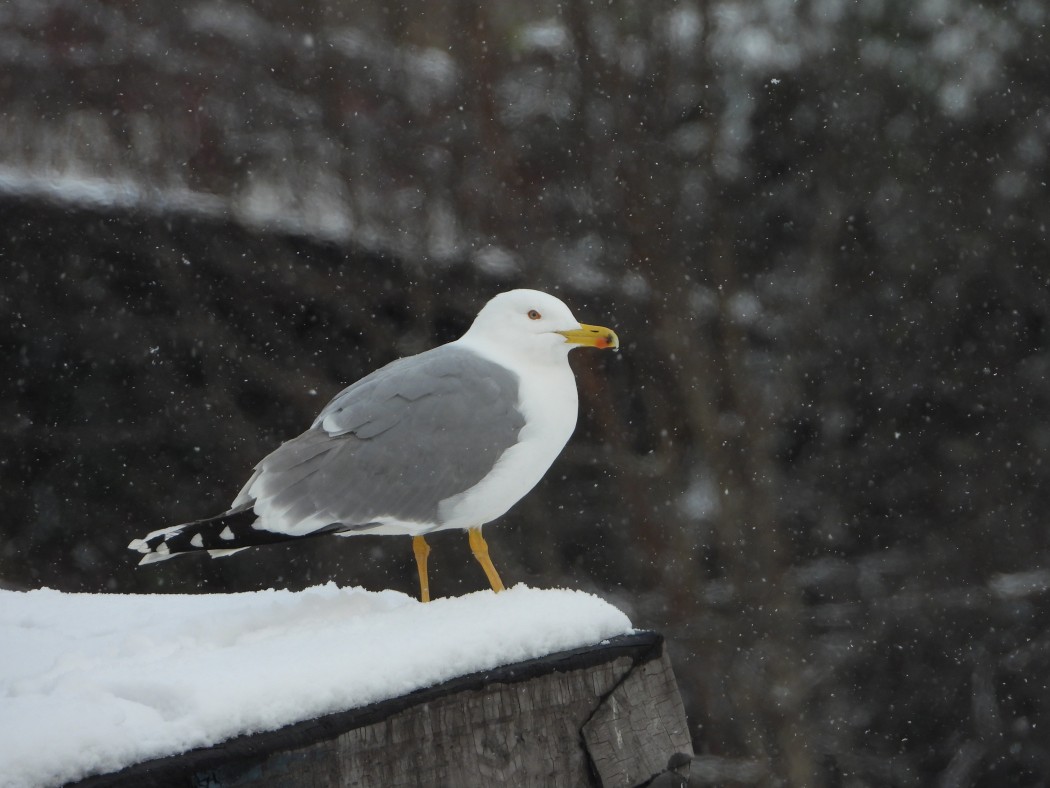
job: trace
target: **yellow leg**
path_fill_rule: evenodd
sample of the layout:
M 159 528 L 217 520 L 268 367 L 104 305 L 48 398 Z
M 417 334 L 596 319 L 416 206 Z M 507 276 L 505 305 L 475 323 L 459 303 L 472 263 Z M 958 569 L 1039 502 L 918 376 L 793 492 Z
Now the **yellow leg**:
M 481 527 L 468 528 L 468 536 L 471 549 L 475 557 L 481 565 L 494 591 L 499 592 L 504 590 L 504 586 L 490 558 L 487 544 L 482 536 Z
M 430 551 L 429 546 L 422 535 L 413 537 L 412 544 L 419 577 L 420 591 L 420 595 L 421 601 L 425 603 L 430 601 L 430 596 L 429 583 L 427 569 L 427 561 Z

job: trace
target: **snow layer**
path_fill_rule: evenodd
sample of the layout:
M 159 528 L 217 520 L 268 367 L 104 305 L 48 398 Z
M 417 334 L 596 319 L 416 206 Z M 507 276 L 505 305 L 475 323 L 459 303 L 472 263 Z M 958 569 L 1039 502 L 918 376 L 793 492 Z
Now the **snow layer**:
M 632 631 L 625 614 L 593 595 L 567 590 L 535 590 L 521 585 L 497 595 L 488 591 L 421 604 L 400 592 L 340 588 L 330 584 L 298 592 L 276 591 L 221 595 L 115 595 L 67 594 L 49 590 L 0 593 L 0 787 L 17 788 L 56 785 L 85 776 L 114 771 L 132 763 L 217 743 L 239 734 L 261 731 L 394 697 L 462 675 L 589 644 Z

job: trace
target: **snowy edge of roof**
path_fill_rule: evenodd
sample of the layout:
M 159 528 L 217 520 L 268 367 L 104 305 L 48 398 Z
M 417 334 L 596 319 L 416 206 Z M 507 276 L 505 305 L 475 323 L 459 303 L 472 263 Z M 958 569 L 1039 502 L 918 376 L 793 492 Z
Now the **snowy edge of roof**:
M 607 663 L 626 656 L 638 667 L 662 656 L 665 640 L 660 633 L 642 630 L 611 638 L 601 642 L 463 676 L 378 703 L 293 724 L 277 730 L 242 735 L 216 745 L 139 763 L 116 772 L 92 776 L 67 784 L 64 788 L 165 788 L 185 785 L 190 776 L 217 766 L 252 762 L 272 753 L 302 748 L 336 737 L 345 732 L 369 725 L 408 709 L 443 697 L 474 690 L 496 683 L 511 684 L 524 682 L 542 675 L 584 669 Z

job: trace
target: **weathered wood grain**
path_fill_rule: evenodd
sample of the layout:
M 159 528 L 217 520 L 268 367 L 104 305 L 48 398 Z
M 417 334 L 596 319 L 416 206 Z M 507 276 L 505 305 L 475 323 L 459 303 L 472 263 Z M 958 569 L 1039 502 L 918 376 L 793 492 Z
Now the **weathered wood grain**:
M 598 707 L 582 727 L 583 738 L 601 785 L 605 788 L 639 785 L 676 766 L 681 759 L 671 760 L 682 754 L 691 756 L 693 752 L 683 704 L 668 656 L 665 651 L 659 658 L 642 664 L 629 672 Z

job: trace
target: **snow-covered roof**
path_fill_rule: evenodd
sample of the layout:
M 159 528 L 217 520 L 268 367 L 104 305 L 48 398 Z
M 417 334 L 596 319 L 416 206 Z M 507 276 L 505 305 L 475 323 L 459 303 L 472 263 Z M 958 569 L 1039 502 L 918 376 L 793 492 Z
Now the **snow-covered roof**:
M 0 591 L 0 731 L 0 787 L 52 786 L 95 774 L 111 772 L 137 762 L 214 744 L 241 734 L 277 729 L 292 723 L 385 700 L 459 676 L 599 642 L 632 631 L 628 617 L 605 601 L 584 592 L 516 587 L 498 595 L 487 591 L 422 604 L 399 592 L 340 588 L 331 583 L 300 592 L 274 591 L 221 595 L 152 595 L 68 594 L 50 590 L 23 592 Z

